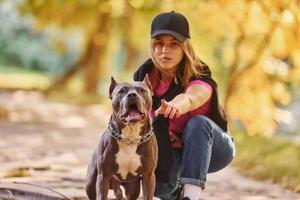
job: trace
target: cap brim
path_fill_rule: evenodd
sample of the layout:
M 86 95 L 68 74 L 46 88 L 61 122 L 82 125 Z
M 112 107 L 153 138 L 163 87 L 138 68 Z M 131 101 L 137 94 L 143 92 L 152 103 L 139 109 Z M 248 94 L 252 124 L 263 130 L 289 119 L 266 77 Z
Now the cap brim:
M 166 30 L 158 30 L 151 34 L 151 38 L 155 38 L 156 36 L 166 34 L 166 35 L 170 35 L 174 37 L 180 42 L 184 42 L 187 38 L 180 34 L 174 31 Z

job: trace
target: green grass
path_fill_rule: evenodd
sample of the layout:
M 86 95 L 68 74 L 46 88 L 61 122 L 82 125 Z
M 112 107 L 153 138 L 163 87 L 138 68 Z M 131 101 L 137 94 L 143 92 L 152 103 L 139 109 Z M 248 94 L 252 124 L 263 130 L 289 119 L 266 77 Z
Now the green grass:
M 49 87 L 50 83 L 50 77 L 46 75 L 32 70 L 21 68 L 20 68 L 13 66 L 6 66 L 0 65 L 0 84 L 1 88 L 0 89 L 36 89 L 43 90 Z
M 275 138 L 267 138 L 260 136 L 249 136 L 245 134 L 235 134 L 234 137 L 236 142 L 237 148 L 237 155 L 234 161 L 234 165 L 239 169 L 241 173 L 255 178 L 259 180 L 270 180 L 274 182 L 282 185 L 287 188 L 291 189 L 297 192 L 300 192 L 300 146 L 289 141 L 283 139 Z
M 109 101 L 108 97 L 104 97 L 100 95 L 89 95 L 81 93 L 80 94 L 69 92 L 71 91 L 65 90 L 61 90 L 63 91 L 54 91 L 47 97 L 50 99 L 55 101 L 59 101 L 69 103 L 73 103 L 82 105 L 95 104 L 101 104 L 105 105 L 109 107 L 111 106 L 110 99 Z
M 33 90 L 37 89 L 38 90 L 45 91 L 50 86 L 51 82 L 51 77 L 43 73 L 28 69 L 11 66 L 4 66 L 0 64 L 0 89 L 16 89 Z M 51 92 L 48 96 L 51 100 L 62 101 L 70 103 L 86 104 L 97 103 L 105 104 L 110 106 L 110 102 L 107 96 L 103 97 L 101 94 L 93 95 L 88 95 L 83 93 L 83 83 L 81 79 L 77 77 L 72 78 L 69 82 L 58 90 Z M 0 108 L 0 119 L 3 114 Z

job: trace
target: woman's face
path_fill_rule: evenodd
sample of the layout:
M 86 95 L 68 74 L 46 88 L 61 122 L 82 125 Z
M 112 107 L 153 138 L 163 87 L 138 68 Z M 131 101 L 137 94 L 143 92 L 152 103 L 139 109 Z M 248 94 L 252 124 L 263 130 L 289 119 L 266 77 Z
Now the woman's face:
M 179 41 L 178 41 L 173 37 L 169 35 L 160 35 L 155 38 L 154 37 L 153 46 L 154 52 L 156 59 L 156 60 L 160 66 L 161 70 L 165 71 L 166 72 L 176 72 L 177 69 L 180 63 L 184 56 L 184 52 Z

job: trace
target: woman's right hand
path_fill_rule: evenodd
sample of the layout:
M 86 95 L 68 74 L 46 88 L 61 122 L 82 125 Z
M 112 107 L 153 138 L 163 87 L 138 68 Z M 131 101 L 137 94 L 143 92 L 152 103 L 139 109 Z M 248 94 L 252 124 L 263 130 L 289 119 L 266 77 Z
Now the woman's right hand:
M 154 115 L 156 118 L 159 114 L 163 114 L 165 118 L 168 118 L 173 119 L 174 117 L 178 118 L 181 115 L 179 110 L 173 103 L 165 101 L 163 98 L 161 101 L 161 105 L 156 111 L 155 109 Z

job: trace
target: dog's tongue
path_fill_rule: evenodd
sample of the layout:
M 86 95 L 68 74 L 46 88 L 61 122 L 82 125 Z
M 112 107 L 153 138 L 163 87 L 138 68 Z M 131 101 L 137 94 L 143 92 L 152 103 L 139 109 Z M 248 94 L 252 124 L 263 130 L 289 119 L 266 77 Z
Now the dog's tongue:
M 138 120 L 140 116 L 139 111 L 134 109 L 133 110 L 129 110 L 128 115 L 128 120 L 131 121 Z
M 131 109 L 130 111 L 129 109 L 129 115 L 132 115 L 139 114 L 139 111 L 135 109 Z

